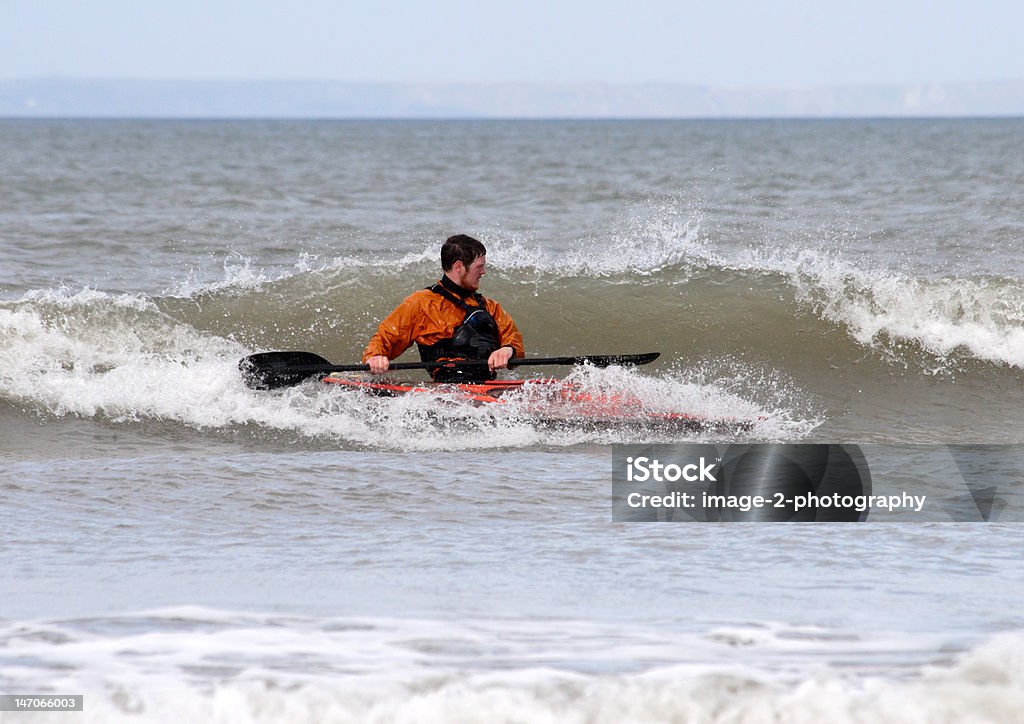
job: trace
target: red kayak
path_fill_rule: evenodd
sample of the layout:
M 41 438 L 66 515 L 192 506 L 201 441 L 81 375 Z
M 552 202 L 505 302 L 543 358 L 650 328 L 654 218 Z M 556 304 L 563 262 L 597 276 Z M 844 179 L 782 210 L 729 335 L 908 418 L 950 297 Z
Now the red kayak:
M 543 424 L 560 426 L 611 427 L 626 425 L 633 427 L 692 432 L 711 432 L 731 433 L 751 431 L 755 420 L 711 418 L 672 412 L 654 412 L 645 410 L 642 401 L 624 394 L 592 394 L 574 383 L 558 379 L 500 380 L 469 383 L 399 382 L 331 375 L 323 378 L 323 382 L 357 390 L 366 394 L 385 397 L 427 393 L 444 395 L 476 405 L 489 404 L 504 404 L 514 401 L 523 403 L 531 418 Z

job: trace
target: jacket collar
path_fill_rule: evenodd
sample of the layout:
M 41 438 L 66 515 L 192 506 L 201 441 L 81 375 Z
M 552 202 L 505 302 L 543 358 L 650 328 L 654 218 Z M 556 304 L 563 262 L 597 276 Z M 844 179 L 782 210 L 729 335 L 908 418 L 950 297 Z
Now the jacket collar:
M 458 296 L 463 299 L 465 299 L 473 295 L 473 291 L 469 289 L 465 288 L 451 280 L 446 274 L 441 276 L 440 283 L 443 288 Z

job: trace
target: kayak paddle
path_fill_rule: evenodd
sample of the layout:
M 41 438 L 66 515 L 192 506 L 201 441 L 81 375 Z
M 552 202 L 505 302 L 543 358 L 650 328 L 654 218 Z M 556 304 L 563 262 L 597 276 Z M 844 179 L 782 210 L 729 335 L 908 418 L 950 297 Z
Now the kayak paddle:
M 241 359 L 238 365 L 246 386 L 255 389 L 274 389 L 296 385 L 311 377 L 324 375 L 335 372 L 350 372 L 369 371 L 369 364 L 334 365 L 323 357 L 310 352 L 294 351 L 274 351 L 253 354 Z M 511 358 L 508 363 L 509 367 L 532 365 L 575 365 L 590 364 L 597 367 L 642 365 L 652 362 L 661 353 L 653 352 L 633 355 L 594 355 L 541 358 Z M 473 367 L 487 366 L 487 360 L 462 360 L 464 361 L 397 363 L 390 365 L 389 371 L 398 370 Z

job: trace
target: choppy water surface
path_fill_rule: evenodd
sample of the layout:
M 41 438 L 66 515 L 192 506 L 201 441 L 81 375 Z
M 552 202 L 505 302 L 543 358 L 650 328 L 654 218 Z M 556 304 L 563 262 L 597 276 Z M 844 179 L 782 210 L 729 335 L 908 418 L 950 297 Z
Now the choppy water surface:
M 0 692 L 86 693 L 86 718 L 245 720 L 709 720 L 904 721 L 912 714 L 940 720 L 1012 721 L 1022 702 L 1020 533 L 1016 525 L 708 526 L 610 523 L 610 443 L 723 438 L 641 430 L 536 426 L 523 405 L 451 410 L 429 397 L 374 400 L 312 383 L 272 393 L 247 390 L 237 376 L 237 359 L 260 349 L 309 349 L 337 362 L 355 361 L 379 319 L 407 294 L 436 278 L 438 243 L 452 232 L 474 233 L 490 247 L 483 290 L 513 312 L 533 355 L 661 351 L 658 362 L 635 370 L 556 370 L 588 390 L 636 395 L 648 408 L 757 420 L 744 440 L 864 443 L 1021 443 L 1024 403 L 1024 162 L 1017 151 L 1024 122 L 951 120 L 799 122 L 208 122 L 0 121 L 0 488 L 6 521 L 1 541 Z

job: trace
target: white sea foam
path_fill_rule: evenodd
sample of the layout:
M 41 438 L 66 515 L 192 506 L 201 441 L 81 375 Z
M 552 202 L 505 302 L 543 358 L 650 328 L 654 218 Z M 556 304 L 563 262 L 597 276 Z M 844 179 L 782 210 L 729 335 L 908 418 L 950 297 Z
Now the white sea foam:
M 1024 284 L 1020 279 L 981 277 L 918 278 L 896 269 L 862 268 L 844 258 L 840 249 L 814 250 L 770 243 L 764 246 L 725 250 L 701 233 L 701 214 L 682 210 L 677 203 L 666 203 L 659 207 L 652 206 L 649 214 L 631 219 L 606 242 L 589 244 L 562 257 L 544 260 L 548 270 L 566 276 L 598 276 L 623 274 L 634 279 L 663 271 L 666 283 L 686 282 L 692 275 L 711 270 L 730 270 L 753 274 L 782 274 L 796 291 L 798 302 L 808 305 L 823 318 L 846 326 L 852 337 L 862 344 L 895 346 L 909 342 L 942 359 L 962 351 L 986 361 L 1024 367 Z
M 648 214 L 632 217 L 607 240 L 586 245 L 560 257 L 545 259 L 546 269 L 565 276 L 624 275 L 628 278 L 644 277 L 661 272 L 667 283 L 685 283 L 693 275 L 712 270 L 730 270 L 753 274 L 782 274 L 795 290 L 799 302 L 808 305 L 823 318 L 846 326 L 852 337 L 862 344 L 898 346 L 902 343 L 913 343 L 941 359 L 963 351 L 978 359 L 1024 368 L 1024 284 L 1020 279 L 981 277 L 917 278 L 897 269 L 862 268 L 843 257 L 841 249 L 813 250 L 778 244 L 727 250 L 701 233 L 701 215 L 669 202 L 650 206 Z M 516 255 L 530 260 L 529 253 Z
M 705 633 L 586 621 L 482 620 L 455 622 L 407 619 L 313 619 L 300 616 L 229 613 L 188 607 L 94 620 L 13 622 L 2 627 L 5 690 L 85 694 L 83 721 L 207 721 L 444 722 L 453 721 L 648 722 L 672 720 L 722 722 L 863 722 L 948 721 L 1017 722 L 1024 702 L 1024 638 L 1020 633 L 1003 633 L 957 653 L 948 650 L 939 636 L 873 635 L 867 638 L 846 632 L 770 623 L 708 628 Z M 39 715 L 41 721 L 62 721 L 60 715 Z
M 700 234 L 702 214 L 680 207 L 679 200 L 649 202 L 638 207 L 599 238 L 580 238 L 567 250 L 550 249 L 540 240 L 503 232 L 496 238 L 481 236 L 488 248 L 488 264 L 503 274 L 512 273 L 532 279 L 538 276 L 601 278 L 622 275 L 648 276 L 671 267 L 696 263 L 703 267 L 715 257 L 708 240 Z M 428 266 L 436 270 L 439 260 L 439 244 L 431 241 L 418 250 L 383 252 L 353 252 L 331 256 L 302 252 L 293 267 L 260 268 L 252 258 L 234 254 L 225 259 L 222 278 L 199 283 L 193 274 L 167 291 L 171 296 L 190 296 L 227 289 L 246 290 L 301 274 L 331 272 L 393 271 L 397 279 L 404 278 L 412 267 Z
M 236 362 L 250 351 L 235 342 L 206 334 L 161 312 L 148 300 L 87 290 L 77 293 L 40 294 L 0 308 L 0 394 L 21 404 L 59 416 L 70 415 L 116 421 L 161 420 L 201 429 L 236 429 L 246 426 L 296 433 L 328 445 L 351 445 L 400 450 L 441 450 L 632 441 L 630 427 L 538 426 L 530 397 L 511 395 L 507 404 L 468 405 L 443 395 L 417 394 L 385 400 L 313 382 L 289 389 L 262 393 L 244 387 Z M 578 370 L 572 380 L 592 394 L 635 397 L 646 411 L 681 412 L 697 416 L 761 418 L 759 433 L 770 437 L 793 432 L 792 427 L 772 428 L 782 418 L 711 384 L 703 386 L 672 378 L 656 379 L 623 369 L 593 370 Z
M 949 278 L 934 280 L 913 279 L 897 273 L 867 273 L 808 254 L 792 273 L 792 279 L 802 299 L 813 306 L 824 318 L 846 325 L 853 337 L 864 345 L 886 344 L 897 347 L 901 342 L 913 342 L 940 359 L 963 351 L 978 359 L 1024 368 L 1024 287 L 1006 280 Z

